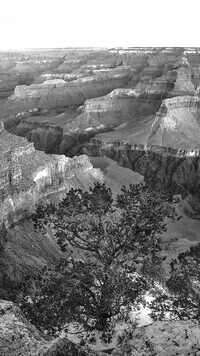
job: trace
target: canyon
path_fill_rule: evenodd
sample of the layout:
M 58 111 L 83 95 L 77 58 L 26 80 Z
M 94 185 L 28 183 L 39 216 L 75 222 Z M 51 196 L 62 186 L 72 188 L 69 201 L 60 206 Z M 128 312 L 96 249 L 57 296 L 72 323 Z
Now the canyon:
M 146 182 L 148 186 L 162 193 L 172 194 L 178 202 L 176 206 L 179 218 L 173 222 L 167 221 L 167 231 L 163 236 L 163 244 L 172 258 L 199 242 L 200 214 L 200 48 L 140 48 L 67 48 L 38 50 L 0 51 L 0 225 L 4 222 L 8 230 L 8 240 L 0 260 L 0 299 L 9 299 L 8 281 L 20 281 L 26 276 L 34 274 L 46 265 L 55 264 L 64 255 L 58 247 L 52 229 L 46 234 L 36 231 L 28 218 L 34 210 L 37 203 L 57 202 L 72 188 L 80 188 L 86 190 L 97 181 L 105 182 L 116 195 L 124 185 Z M 175 324 L 157 324 L 137 330 L 134 337 L 137 342 L 137 355 L 148 351 L 144 340 L 151 339 L 153 331 L 162 335 L 161 330 L 185 347 L 182 331 L 186 327 L 191 333 L 191 344 L 187 354 L 196 343 L 195 337 L 199 332 L 194 324 L 181 325 Z M 75 346 L 60 340 L 48 344 L 23 318 L 24 331 L 33 354 L 34 346 L 43 355 L 59 354 L 60 346 L 66 343 L 76 354 L 89 351 L 77 350 Z M 6 318 L 15 318 L 17 324 L 21 320 L 20 311 L 10 302 L 0 301 L 0 309 Z M 155 338 L 152 342 L 157 354 L 174 355 L 175 346 L 169 346 L 165 338 L 158 353 L 157 346 L 160 342 Z M 23 341 L 20 348 L 25 356 L 29 354 Z M 9 332 L 1 337 L 12 337 L 12 328 L 8 321 Z M 122 347 L 114 354 L 119 355 L 126 354 Z M 5 349 L 5 355 L 15 351 Z M 177 327 L 180 331 L 180 341 L 176 332 Z

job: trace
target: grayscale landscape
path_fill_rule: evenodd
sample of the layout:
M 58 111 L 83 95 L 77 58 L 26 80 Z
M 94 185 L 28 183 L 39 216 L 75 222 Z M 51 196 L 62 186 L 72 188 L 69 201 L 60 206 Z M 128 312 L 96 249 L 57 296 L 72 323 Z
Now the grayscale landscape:
M 0 356 L 33 355 L 100 356 L 109 354 L 115 356 L 151 356 L 200 355 L 200 96 L 200 47 L 115 47 L 111 48 L 89 47 L 6 50 L 0 51 Z

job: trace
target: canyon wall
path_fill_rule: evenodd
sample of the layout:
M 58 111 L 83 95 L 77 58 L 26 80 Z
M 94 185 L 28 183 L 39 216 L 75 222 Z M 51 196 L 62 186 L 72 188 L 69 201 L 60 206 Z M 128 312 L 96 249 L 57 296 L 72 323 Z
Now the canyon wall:
M 102 181 L 105 179 L 99 169 L 94 169 L 87 156 L 83 155 L 72 159 L 62 155 L 58 156 L 54 155 L 46 155 L 45 153 L 35 150 L 33 144 L 29 143 L 26 139 L 15 136 L 6 132 L 1 122 L 0 131 L 1 159 L 0 182 L 0 224 L 4 221 L 8 223 L 16 222 L 28 214 L 33 210 L 35 205 L 39 200 L 52 195 L 52 194 L 59 195 L 73 187 L 80 187 L 86 189 L 97 179 Z
M 92 156 L 105 156 L 117 161 L 120 165 L 131 169 L 144 176 L 145 181 L 154 189 L 163 192 L 169 192 L 175 194 L 183 194 L 183 196 L 190 194 L 192 194 L 200 199 L 200 157 L 189 157 L 184 152 L 176 151 L 156 146 L 150 148 L 149 150 L 141 146 L 135 147 L 125 143 L 105 143 L 92 139 L 91 142 L 84 146 L 83 152 Z
M 184 95 L 186 96 L 179 96 L 163 100 L 157 112 L 153 123 L 152 124 L 151 131 L 148 138 L 148 144 L 152 145 L 156 144 L 161 146 L 177 148 L 181 149 L 200 149 L 200 122 L 199 118 L 200 110 L 200 102 L 198 96 Z
M 100 49 L 73 49 L 37 51 L 8 54 L 2 60 L 2 69 L 6 64 L 7 57 L 7 70 L 23 74 L 29 69 L 35 79 L 31 85 L 23 85 L 17 86 L 13 95 L 8 98 L 2 107 L 3 117 L 7 129 L 11 132 L 24 137 L 35 144 L 36 149 L 42 150 L 48 153 L 65 154 L 72 157 L 82 151 L 91 155 L 107 155 L 145 176 L 145 179 L 153 184 L 159 189 L 163 187 L 177 193 L 188 190 L 196 193 L 199 187 L 199 170 L 200 128 L 199 116 L 200 50 L 196 48 L 172 48 L 122 48 Z M 21 166 L 15 166 L 15 180 L 19 179 Z M 2 163 L 2 178 L 6 173 L 6 163 Z M 95 135 L 95 140 L 88 143 Z
M 84 124 L 77 127 L 71 124 L 64 127 L 57 125 L 53 123 L 40 122 L 32 120 L 26 120 L 22 118 L 18 119 L 18 116 L 16 119 L 10 120 L 10 123 L 6 122 L 5 126 L 9 131 L 11 133 L 19 136 L 26 137 L 29 142 L 33 142 L 36 149 L 44 151 L 46 153 L 64 154 L 72 158 L 75 155 L 80 154 L 83 144 L 99 133 L 112 131 L 114 128 L 114 126 L 110 124 L 101 124 L 97 126 L 84 128 Z M 21 114 L 27 114 L 25 112 Z M 16 122 L 18 123 L 16 126 Z
M 108 71 L 108 73 L 103 73 L 97 76 L 87 76 L 68 82 L 63 79 L 55 79 L 47 80 L 40 84 L 32 84 L 28 86 L 23 85 L 16 87 L 13 95 L 8 100 L 6 106 L 20 107 L 22 109 L 27 109 L 36 107 L 41 108 L 49 108 L 66 107 L 70 105 L 82 105 L 86 99 L 104 95 L 108 93 L 115 88 L 117 88 L 126 85 L 131 78 L 131 69 L 122 69 L 119 71 Z
M 41 145 L 44 134 L 42 125 L 46 120 L 49 125 L 53 120 L 55 125 L 70 131 L 74 137 L 74 130 L 83 129 L 91 130 L 100 125 L 115 125 L 114 131 L 100 136 L 107 141 L 125 141 L 132 144 L 141 144 L 156 145 L 181 149 L 199 149 L 199 125 L 196 114 L 193 112 L 198 108 L 192 107 L 191 102 L 197 100 L 200 80 L 200 70 L 198 62 L 199 54 L 199 49 L 169 48 L 138 48 L 86 49 L 76 48 L 78 49 L 42 50 L 34 51 L 1 55 L 2 69 L 8 61 L 7 68 L 9 74 L 16 73 L 23 75 L 30 74 L 35 81 L 29 85 L 17 85 L 13 94 L 3 103 L 1 110 L 5 115 L 2 120 L 9 121 L 8 114 L 17 115 L 25 111 L 23 119 L 15 133 L 26 137 L 40 149 L 46 148 L 46 152 L 54 152 L 51 143 Z M 42 130 L 32 131 L 31 122 L 35 124 L 36 118 L 25 113 L 34 109 L 39 110 L 37 122 Z M 168 112 L 161 117 L 160 112 L 167 104 Z M 61 153 L 66 151 L 59 151 L 55 143 L 54 153 Z M 75 140 L 69 138 L 69 131 L 67 142 Z M 15 126 L 19 125 L 20 117 L 18 121 Z M 54 141 L 61 140 L 54 137 Z M 57 114 L 63 113 L 62 117 Z M 186 105 L 186 101 L 191 103 Z M 51 146 L 50 151 L 47 146 Z

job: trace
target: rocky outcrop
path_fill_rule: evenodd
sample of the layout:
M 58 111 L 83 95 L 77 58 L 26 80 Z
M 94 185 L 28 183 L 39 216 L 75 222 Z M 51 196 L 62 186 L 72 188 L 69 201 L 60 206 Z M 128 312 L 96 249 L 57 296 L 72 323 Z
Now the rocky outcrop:
M 0 140 L 1 150 L 0 193 L 0 199 L 1 203 L 0 208 L 1 212 L 0 217 L 0 221 L 6 221 L 10 223 L 17 221 L 22 218 L 28 213 L 33 210 L 36 202 L 40 199 L 52 194 L 59 194 L 73 187 L 81 186 L 85 188 L 89 187 L 96 179 L 103 180 L 103 176 L 100 171 L 93 168 L 88 158 L 83 155 L 72 159 L 65 156 L 47 155 L 44 153 L 35 150 L 33 144 L 29 143 L 26 139 L 22 139 L 6 132 L 1 124 Z
M 154 355 L 159 356 L 173 356 L 177 355 L 182 356 L 196 356 L 200 355 L 200 344 L 199 340 L 200 336 L 200 329 L 198 324 L 195 321 L 189 320 L 186 321 L 157 322 L 147 326 L 138 328 L 137 327 L 135 331 L 127 333 L 127 335 L 121 345 L 111 354 L 114 356 L 127 356 L 131 355 L 138 356 L 150 356 Z
M 182 57 L 179 62 L 180 64 L 179 68 L 176 71 L 177 75 L 173 90 L 175 94 L 183 95 L 184 93 L 187 94 L 191 94 L 195 95 L 196 94 L 196 90 L 195 85 L 193 79 L 193 71 L 189 64 L 187 59 L 186 57 Z
M 199 102 L 199 97 L 197 96 L 192 96 L 186 95 L 188 96 L 181 96 L 175 97 L 168 99 L 163 100 L 161 105 L 157 114 L 159 116 L 163 116 L 170 112 L 171 110 L 176 109 L 186 108 L 192 110 L 190 111 L 194 112 L 195 116 L 198 116 Z
M 43 337 L 34 326 L 30 324 L 22 314 L 19 308 L 11 302 L 0 299 L 0 352 L 2 356 L 15 356 L 19 355 L 28 356 L 80 356 L 100 356 L 105 355 L 105 353 L 93 351 L 87 347 L 82 347 L 73 343 L 66 338 L 62 337 L 58 337 L 52 340 L 48 340 Z M 174 355 L 197 356 L 200 354 L 200 329 L 198 325 L 195 321 L 189 320 L 187 321 L 155 322 L 149 325 L 130 330 L 125 335 L 122 340 L 111 353 L 114 356 L 127 356 L 131 355 L 138 356 L 150 356 L 154 355 L 161 356 L 176 356 Z
M 22 314 L 19 308 L 13 303 L 8 301 L 0 300 L 0 354 L 3 356 L 15 356 L 19 355 L 28 356 L 94 356 L 101 356 L 101 353 L 97 353 L 93 351 L 88 348 L 83 348 L 70 342 L 68 339 L 59 337 L 55 339 L 51 340 L 44 339 L 42 336 L 34 326 L 30 324 L 27 320 Z

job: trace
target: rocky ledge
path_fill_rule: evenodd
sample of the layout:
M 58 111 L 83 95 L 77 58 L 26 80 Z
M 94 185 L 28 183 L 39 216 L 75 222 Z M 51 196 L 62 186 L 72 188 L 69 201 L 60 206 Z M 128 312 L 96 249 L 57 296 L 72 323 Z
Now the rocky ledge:
M 0 352 L 2 356 L 16 356 L 18 355 L 29 356 L 102 356 L 106 353 L 93 351 L 88 347 L 81 347 L 71 342 L 66 338 L 57 337 L 56 339 L 48 340 L 43 337 L 34 326 L 30 324 L 22 314 L 20 310 L 14 303 L 0 299 Z M 184 356 L 200 356 L 200 329 L 196 322 L 191 320 L 186 321 L 158 322 L 145 326 L 130 330 L 125 336 L 122 342 L 113 350 L 109 353 L 114 356 L 127 356 L 131 355 L 138 356 L 150 356 L 154 355 L 161 356 L 173 356 L 177 355 Z
M 115 351 L 113 353 L 114 356 L 126 356 L 130 355 L 139 356 L 150 356 L 154 355 L 159 356 L 173 356 L 177 355 L 182 356 L 200 356 L 200 344 L 199 340 L 200 334 L 200 330 L 199 326 L 196 322 L 191 320 L 186 321 L 157 322 L 150 325 L 138 328 L 127 336 L 119 348 Z
M 93 356 L 101 356 L 101 353 L 97 353 L 92 351 L 87 348 L 82 348 L 74 344 L 67 339 L 59 337 L 55 339 L 51 340 L 44 339 L 35 327 L 28 322 L 22 314 L 19 308 L 13 303 L 8 301 L 0 300 L 0 354 L 3 356 L 16 356 L 20 355 L 27 356 Z

